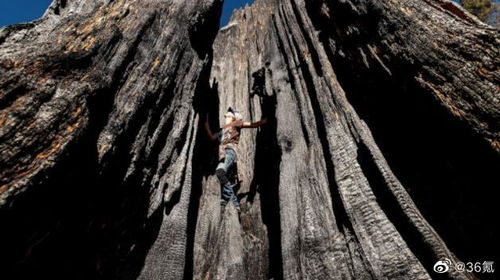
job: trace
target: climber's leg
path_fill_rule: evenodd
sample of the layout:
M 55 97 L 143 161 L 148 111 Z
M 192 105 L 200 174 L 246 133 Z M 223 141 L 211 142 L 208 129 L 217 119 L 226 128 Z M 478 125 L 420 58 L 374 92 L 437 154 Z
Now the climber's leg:
M 224 207 L 230 199 L 234 196 L 234 192 L 230 182 L 227 176 L 228 171 L 232 166 L 235 160 L 236 156 L 235 152 L 231 149 L 225 149 L 225 156 L 224 161 L 220 162 L 216 169 L 216 174 L 219 180 L 222 187 L 222 194 L 221 192 L 222 199 L 221 203 Z
M 222 200 L 221 204 L 225 206 L 230 199 L 234 199 L 235 196 L 234 191 L 231 184 L 229 183 L 228 183 L 224 185 L 222 189 Z
M 227 174 L 224 168 L 220 167 L 220 163 L 219 165 L 215 173 L 216 173 L 217 176 L 221 185 L 222 186 L 227 185 L 225 184 L 229 183 L 229 179 L 227 178 Z
M 238 198 L 236 194 L 235 192 L 234 194 L 234 189 L 233 191 L 232 202 L 235 208 L 239 211 L 239 203 Z M 231 189 L 233 189 L 233 185 L 232 187 L 231 185 Z

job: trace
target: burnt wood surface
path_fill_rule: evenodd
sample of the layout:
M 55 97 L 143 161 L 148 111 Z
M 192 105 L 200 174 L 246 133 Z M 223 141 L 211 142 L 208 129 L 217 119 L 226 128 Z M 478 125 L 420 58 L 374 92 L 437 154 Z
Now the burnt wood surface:
M 497 203 L 491 191 L 499 181 L 500 160 L 499 103 L 499 33 L 448 0 L 403 1 L 377 0 L 260 0 L 234 13 L 228 25 L 217 30 L 223 0 L 71 1 L 55 0 L 41 20 L 0 28 L 0 259 L 6 279 L 40 278 L 67 279 L 473 279 L 477 276 L 452 269 L 441 275 L 432 270 L 438 260 L 466 261 L 499 260 L 494 248 L 498 246 Z M 237 188 L 242 210 L 239 215 L 232 205 L 220 208 L 220 186 L 214 171 L 217 161 L 217 145 L 209 141 L 202 127 L 206 119 L 214 130 L 219 127 L 229 106 L 239 109 L 247 122 L 267 118 L 269 123 L 257 129 L 243 129 L 239 146 L 237 172 L 241 181 Z

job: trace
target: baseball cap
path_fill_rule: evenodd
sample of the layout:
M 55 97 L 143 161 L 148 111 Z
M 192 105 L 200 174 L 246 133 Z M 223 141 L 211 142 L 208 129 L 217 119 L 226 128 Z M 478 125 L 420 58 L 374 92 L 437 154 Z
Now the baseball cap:
M 237 120 L 241 120 L 243 119 L 241 113 L 238 113 L 240 112 L 236 110 L 231 107 L 229 107 L 227 111 L 226 115 L 229 115 L 233 117 Z

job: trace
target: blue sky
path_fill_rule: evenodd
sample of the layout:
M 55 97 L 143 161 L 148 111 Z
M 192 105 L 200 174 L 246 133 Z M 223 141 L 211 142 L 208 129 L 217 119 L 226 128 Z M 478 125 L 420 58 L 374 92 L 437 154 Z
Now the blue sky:
M 16 23 L 31 21 L 42 16 L 46 9 L 53 0 L 0 0 L 0 27 Z M 251 3 L 255 0 L 226 0 L 225 3 L 221 20 L 221 26 L 226 25 L 229 20 L 231 14 L 234 9 L 243 6 L 247 3 Z
M 52 1 L 53 0 L 0 0 L 0 27 L 16 23 L 31 21 L 38 18 L 42 16 L 45 11 Z
M 240 7 L 245 6 L 246 3 L 250 4 L 254 2 L 254 0 L 225 0 L 223 12 L 221 20 L 221 27 L 226 25 L 227 24 L 229 20 L 233 10 Z M 5 0 L 0 0 L 0 1 L 4 1 Z

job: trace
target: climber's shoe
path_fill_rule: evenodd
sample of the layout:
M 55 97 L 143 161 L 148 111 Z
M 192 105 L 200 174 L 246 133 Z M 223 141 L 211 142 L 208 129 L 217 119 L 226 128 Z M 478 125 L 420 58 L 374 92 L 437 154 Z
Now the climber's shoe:
M 223 209 L 227 204 L 228 202 L 224 200 L 221 200 L 220 204 Z

